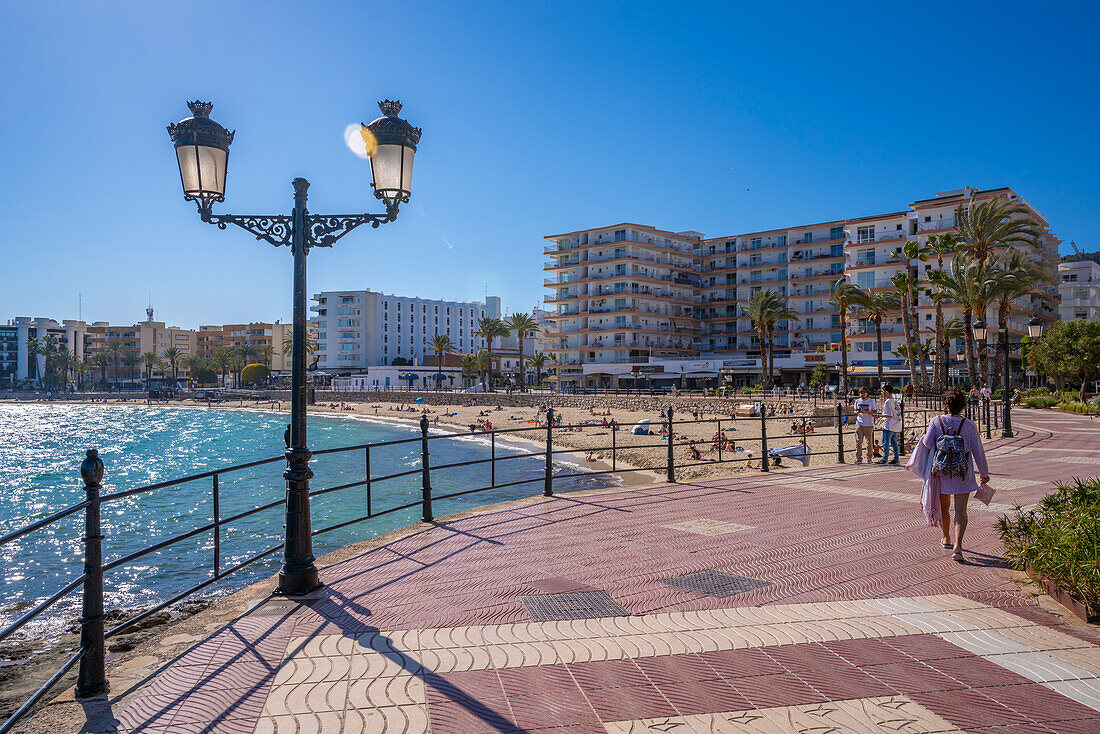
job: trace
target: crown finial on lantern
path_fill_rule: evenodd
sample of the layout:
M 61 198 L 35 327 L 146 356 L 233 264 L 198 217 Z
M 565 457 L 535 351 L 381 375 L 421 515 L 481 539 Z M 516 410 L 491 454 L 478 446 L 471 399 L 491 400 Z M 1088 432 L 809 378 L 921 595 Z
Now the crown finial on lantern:
M 384 115 L 391 116 L 398 116 L 402 108 L 402 103 L 398 100 L 387 100 L 379 101 L 378 105 L 381 111 Z
M 212 110 L 212 103 L 197 100 L 187 102 L 188 107 L 194 116 L 199 117 L 209 117 L 210 113 Z

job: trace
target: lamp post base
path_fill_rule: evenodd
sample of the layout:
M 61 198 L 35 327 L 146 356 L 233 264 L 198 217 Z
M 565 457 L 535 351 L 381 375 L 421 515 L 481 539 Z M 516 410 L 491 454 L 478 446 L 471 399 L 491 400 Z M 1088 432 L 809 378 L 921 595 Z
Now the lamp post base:
M 310 517 L 309 481 L 313 475 L 308 463 L 312 455 L 308 449 L 291 448 L 286 451 L 287 468 L 283 475 L 287 482 L 286 503 L 286 537 L 283 561 L 278 577 L 278 594 L 297 596 L 308 594 L 321 586 L 312 549 L 312 537 Z

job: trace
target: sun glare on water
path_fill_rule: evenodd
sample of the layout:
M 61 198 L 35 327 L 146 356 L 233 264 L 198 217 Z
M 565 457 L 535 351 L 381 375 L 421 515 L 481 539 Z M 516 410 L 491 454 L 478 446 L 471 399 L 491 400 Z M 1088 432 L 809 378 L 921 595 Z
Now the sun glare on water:
M 377 143 L 375 137 L 366 126 L 361 123 L 353 123 L 345 129 L 344 137 L 347 147 L 356 155 L 361 158 L 365 159 L 369 158 L 376 148 Z

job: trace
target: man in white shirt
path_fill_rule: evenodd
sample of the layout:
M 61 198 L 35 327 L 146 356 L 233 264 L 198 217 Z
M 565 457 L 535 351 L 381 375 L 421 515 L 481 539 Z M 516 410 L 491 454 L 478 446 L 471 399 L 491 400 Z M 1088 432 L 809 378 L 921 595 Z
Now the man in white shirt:
M 882 457 L 878 464 L 888 464 L 897 465 L 899 461 L 899 453 L 898 434 L 901 429 L 901 422 L 893 395 L 893 387 L 888 384 L 883 386 L 882 391 L 883 406 L 880 413 L 883 417 L 884 421 L 882 433 Z M 893 461 L 888 461 L 891 445 L 894 450 L 894 457 Z
M 878 413 L 878 406 L 876 400 L 870 398 L 867 388 L 860 388 L 859 397 L 854 403 L 853 407 L 856 417 L 856 464 L 863 464 L 863 444 L 867 443 L 867 464 L 873 460 L 874 448 L 874 431 L 875 419 Z

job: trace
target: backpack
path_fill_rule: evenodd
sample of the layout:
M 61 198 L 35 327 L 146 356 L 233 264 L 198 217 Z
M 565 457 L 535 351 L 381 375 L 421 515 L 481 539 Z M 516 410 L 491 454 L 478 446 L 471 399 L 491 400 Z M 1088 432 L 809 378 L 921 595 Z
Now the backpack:
M 969 454 L 966 450 L 965 441 L 959 434 L 966 419 L 961 422 L 956 432 L 952 433 L 940 419 L 940 426 L 943 433 L 936 441 L 935 451 L 931 473 L 935 477 L 965 479 L 969 469 Z

